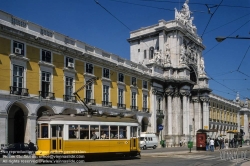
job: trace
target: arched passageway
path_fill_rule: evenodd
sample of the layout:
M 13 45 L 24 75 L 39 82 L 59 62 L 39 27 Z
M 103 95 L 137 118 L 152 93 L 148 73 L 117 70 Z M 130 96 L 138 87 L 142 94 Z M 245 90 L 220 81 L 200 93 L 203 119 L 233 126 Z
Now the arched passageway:
M 148 123 L 149 123 L 148 118 L 144 117 L 143 118 L 141 124 L 141 132 L 146 132 L 147 131 Z
M 7 127 L 8 135 L 8 143 L 24 143 L 27 132 L 26 134 L 27 121 L 27 117 L 28 113 L 27 110 L 25 110 L 23 105 L 17 103 L 12 105 L 11 105 L 9 110 L 8 113 L 8 123 Z

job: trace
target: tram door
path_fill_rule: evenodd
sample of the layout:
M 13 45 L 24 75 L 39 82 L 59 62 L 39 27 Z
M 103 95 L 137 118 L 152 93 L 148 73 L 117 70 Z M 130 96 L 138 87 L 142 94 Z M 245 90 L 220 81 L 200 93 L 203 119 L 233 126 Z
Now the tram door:
M 56 152 L 62 152 L 63 150 L 63 125 L 51 125 L 51 151 Z
M 130 137 L 131 145 L 131 150 L 136 150 L 137 148 L 137 143 L 138 145 L 137 140 L 137 127 L 132 126 L 130 130 L 131 134 L 130 132 L 131 139 Z

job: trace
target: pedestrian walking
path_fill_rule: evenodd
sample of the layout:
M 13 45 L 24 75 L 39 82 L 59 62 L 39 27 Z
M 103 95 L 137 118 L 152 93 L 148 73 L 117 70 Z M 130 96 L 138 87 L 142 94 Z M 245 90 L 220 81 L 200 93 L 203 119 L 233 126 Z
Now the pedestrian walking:
M 211 139 L 210 142 L 210 148 L 211 152 L 214 152 L 214 139 Z

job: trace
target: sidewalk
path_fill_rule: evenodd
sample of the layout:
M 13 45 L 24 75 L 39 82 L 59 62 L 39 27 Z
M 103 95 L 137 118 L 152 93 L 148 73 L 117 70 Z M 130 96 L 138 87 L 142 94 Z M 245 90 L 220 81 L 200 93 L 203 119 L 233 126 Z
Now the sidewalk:
M 243 166 L 250 166 L 250 161 L 249 161 L 247 162 L 246 162 L 240 165 Z
M 152 150 L 151 152 L 147 153 L 143 153 L 143 149 L 141 152 L 141 156 L 148 156 L 155 155 L 153 156 L 162 155 L 166 155 L 183 154 L 190 154 L 190 152 L 189 148 L 185 147 L 181 147 L 182 148 L 180 150 L 176 151 L 173 149 L 179 149 L 180 147 L 173 147 L 169 148 L 156 148 L 159 149 L 165 149 L 162 151 L 161 152 Z M 196 150 L 196 149 L 195 145 L 191 150 L 191 154 L 194 153 L 208 153 L 209 151 Z M 243 146 L 239 148 L 239 150 L 242 149 L 248 148 L 249 151 L 250 146 Z M 229 150 L 233 150 L 237 148 L 230 148 L 228 149 L 226 150 Z M 218 149 L 214 151 L 215 153 L 220 151 Z M 226 149 L 222 149 L 225 150 Z

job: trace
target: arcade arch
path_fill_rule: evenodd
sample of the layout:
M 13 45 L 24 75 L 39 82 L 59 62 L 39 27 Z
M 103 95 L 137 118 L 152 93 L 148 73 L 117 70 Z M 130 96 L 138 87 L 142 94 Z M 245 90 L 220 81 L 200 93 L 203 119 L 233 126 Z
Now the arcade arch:
M 26 142 L 25 138 L 29 137 L 28 136 L 26 130 L 27 132 L 27 117 L 29 113 L 27 108 L 23 103 L 19 102 L 13 103 L 13 104 L 9 106 L 8 113 L 8 124 L 7 126 L 8 138 L 7 142 L 10 143 L 22 143 Z
M 143 117 L 142 119 L 141 126 L 141 132 L 146 132 L 147 130 L 148 125 L 149 121 L 147 117 Z

